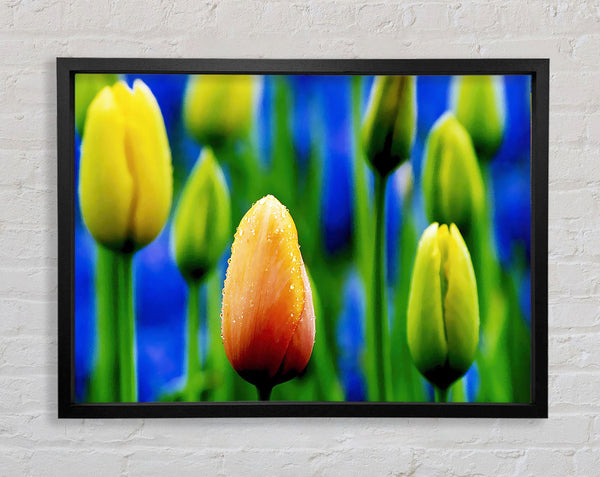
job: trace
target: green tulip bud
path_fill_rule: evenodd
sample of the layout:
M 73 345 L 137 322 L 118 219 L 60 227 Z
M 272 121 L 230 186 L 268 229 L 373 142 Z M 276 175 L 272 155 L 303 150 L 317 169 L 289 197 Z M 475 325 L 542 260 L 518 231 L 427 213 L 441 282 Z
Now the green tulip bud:
M 472 225 L 483 210 L 485 198 L 485 190 L 481 172 L 470 136 L 464 127 L 451 113 L 446 113 L 436 121 L 426 140 L 425 162 L 423 174 L 423 188 L 425 200 L 425 210 L 429 222 L 456 223 L 463 233 L 468 233 Z
M 371 90 L 370 97 L 361 132 L 363 145 L 366 156 L 373 168 L 383 176 L 387 175 L 403 162 L 410 158 L 415 135 L 417 110 L 416 99 L 416 80 L 414 76 L 377 76 L 374 81 Z
M 75 75 L 75 126 L 80 135 L 83 135 L 84 126 L 88 107 L 97 94 L 106 86 L 112 86 L 118 79 L 118 75 L 114 74 L 83 74 L 79 73 Z
M 182 191 L 175 213 L 172 231 L 173 235 L 175 259 L 181 273 L 188 280 L 201 280 L 213 268 L 224 251 L 230 236 L 231 227 L 229 191 L 222 171 L 210 149 L 205 148 L 202 152 L 200 157 Z
M 459 121 L 465 126 L 473 141 L 478 157 L 484 160 L 490 160 L 494 155 L 500 146 L 503 138 L 504 130 L 504 119 L 505 109 L 502 77 L 484 76 L 463 76 L 455 79 L 454 88 L 454 110 Z
M 476 281 L 469 252 L 458 229 L 453 223 L 449 226 L 433 223 L 424 232 L 419 242 L 413 272 L 409 298 L 407 320 L 407 337 L 409 349 L 415 365 L 427 380 L 440 389 L 445 390 L 456 380 L 463 376 L 473 363 L 478 346 L 479 336 L 479 311 Z

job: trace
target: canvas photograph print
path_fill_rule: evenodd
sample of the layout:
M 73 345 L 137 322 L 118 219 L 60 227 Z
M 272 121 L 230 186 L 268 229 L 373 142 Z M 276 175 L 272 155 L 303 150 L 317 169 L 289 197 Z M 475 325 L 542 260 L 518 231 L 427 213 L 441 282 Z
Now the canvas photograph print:
M 532 403 L 532 76 L 528 74 L 485 75 L 235 74 L 141 74 L 132 72 L 74 74 L 74 162 L 72 383 L 74 403 L 527 403 Z

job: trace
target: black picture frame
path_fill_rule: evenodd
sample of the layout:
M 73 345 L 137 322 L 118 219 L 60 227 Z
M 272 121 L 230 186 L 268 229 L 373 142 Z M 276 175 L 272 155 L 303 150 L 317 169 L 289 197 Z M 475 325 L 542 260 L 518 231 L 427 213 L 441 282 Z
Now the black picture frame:
M 223 417 L 411 417 L 546 418 L 548 414 L 548 266 L 548 136 L 549 114 L 549 59 L 384 59 L 362 60 L 196 59 L 85 58 L 57 58 L 58 232 L 58 418 L 126 418 Z M 510 74 L 532 75 L 531 218 L 531 337 L 531 403 L 443 403 L 266 402 L 146 403 L 76 403 L 74 397 L 74 278 L 75 162 L 74 79 L 76 73 L 190 73 L 379 75 L 390 74 L 429 75 Z

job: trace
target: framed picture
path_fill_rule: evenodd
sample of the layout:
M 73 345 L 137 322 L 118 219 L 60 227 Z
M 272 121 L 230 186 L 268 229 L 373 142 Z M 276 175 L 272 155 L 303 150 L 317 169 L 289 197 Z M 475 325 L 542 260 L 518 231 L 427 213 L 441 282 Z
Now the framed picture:
M 240 416 L 547 417 L 548 59 L 344 60 L 259 60 L 58 58 L 57 63 L 59 274 L 59 417 L 235 417 Z

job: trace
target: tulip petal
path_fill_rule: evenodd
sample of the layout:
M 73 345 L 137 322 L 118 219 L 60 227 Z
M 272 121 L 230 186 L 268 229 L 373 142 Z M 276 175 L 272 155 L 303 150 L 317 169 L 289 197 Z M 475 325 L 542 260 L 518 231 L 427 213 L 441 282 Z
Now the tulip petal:
M 315 315 L 311 288 L 309 279 L 304 265 L 301 266 L 304 286 L 304 307 L 298 325 L 286 352 L 281 370 L 281 382 L 286 381 L 294 377 L 305 369 L 310 359 L 315 339 Z
M 101 91 L 105 86 L 109 86 L 117 81 L 118 76 L 114 74 L 99 74 L 95 73 L 91 74 L 77 73 L 75 76 L 75 115 L 76 129 L 82 137 L 84 133 L 84 126 L 88 107 L 99 91 Z
M 392 171 L 403 161 L 407 160 L 410 156 L 416 128 L 416 99 L 415 76 L 379 76 L 374 79 L 367 109 L 364 119 L 361 134 L 366 157 L 370 161 L 372 166 L 382 174 L 386 175 Z
M 481 172 L 471 139 L 467 131 L 451 113 L 445 113 L 434 125 L 427 140 L 426 153 L 426 161 L 423 174 L 423 185 L 426 213 L 429 220 L 447 223 L 458 223 L 464 233 L 479 216 L 485 201 L 483 180 Z
M 96 240 L 109 248 L 118 249 L 124 244 L 128 237 L 130 212 L 134 196 L 134 183 L 127 163 L 125 145 L 125 120 L 116 102 L 111 88 L 107 86 L 97 95 L 88 108 L 85 132 L 81 147 L 81 156 L 79 190 L 83 218 L 89 230 Z
M 248 380 L 273 378 L 279 369 L 300 320 L 305 304 L 304 284 L 302 274 L 302 262 L 295 225 L 287 209 L 274 196 L 267 196 L 257 202 L 242 219 L 236 233 L 223 292 L 222 329 L 223 341 L 227 357 L 235 370 Z M 257 377 L 261 372 L 267 375 Z
M 230 215 L 230 203 L 229 192 L 223 172 L 219 166 L 213 153 L 209 148 L 204 148 L 183 190 L 176 210 L 173 227 L 173 236 L 176 262 L 184 277 L 191 279 L 200 279 L 214 266 L 223 252 L 229 240 L 231 223 Z
M 474 359 L 478 344 L 479 336 L 479 313 L 476 280 L 469 252 L 463 239 L 456 225 L 452 224 L 450 228 L 450 237 L 448 241 L 448 248 L 447 259 L 444 265 L 444 271 L 447 278 L 448 288 L 444 300 L 444 317 L 449 351 L 448 355 L 450 367 L 462 374 L 469 369 Z
M 434 369 L 443 367 L 447 361 L 448 351 L 445 334 L 442 305 L 442 286 L 440 277 L 442 253 L 438 241 L 438 223 L 433 223 L 426 229 L 419 243 L 414 266 L 409 298 L 407 322 L 407 336 L 410 351 L 416 366 L 425 375 Z
M 368 106 L 363 125 L 362 132 L 362 137 L 367 157 L 375 157 L 380 154 L 380 151 L 388 141 L 387 136 L 393 134 L 396 102 L 392 89 L 392 76 L 377 76 L 373 81 Z
M 447 141 L 441 153 L 442 157 L 439 174 L 440 206 L 447 221 L 451 223 L 450 218 L 461 224 L 470 223 L 477 218 L 484 200 L 483 181 L 471 140 L 466 130 L 453 117 L 448 119 L 455 123 L 452 140 Z
M 170 210 L 172 195 L 172 175 L 171 154 L 163 118 L 157 102 L 150 90 L 142 81 L 136 79 L 132 91 L 125 83 L 119 82 L 112 87 L 115 97 L 125 117 L 125 145 L 127 161 L 131 174 L 134 178 L 134 197 L 131 212 L 130 234 L 137 247 L 142 247 L 154 240 L 164 226 Z
M 435 221 L 434 217 L 438 218 L 442 217 L 440 194 L 440 188 L 438 182 L 439 170 L 441 161 L 442 141 L 442 133 L 443 129 L 439 126 L 448 118 L 448 113 L 444 113 L 435 123 L 428 135 L 425 146 L 424 158 L 425 160 L 424 169 L 422 175 L 422 184 L 425 200 L 424 202 L 425 212 L 428 219 Z
M 457 118 L 465 126 L 473 140 L 478 155 L 483 159 L 490 159 L 498 149 L 502 141 L 504 132 L 505 113 L 504 94 L 502 77 L 477 75 L 475 76 L 464 76 L 455 78 L 453 86 L 453 96 Z
M 407 159 L 411 157 L 411 152 L 415 138 L 417 115 L 416 90 L 416 80 L 414 76 L 403 76 L 397 85 L 397 95 L 398 99 L 397 112 L 394 127 L 394 140 L 392 146 L 392 154 L 403 159 Z
M 216 141 L 209 140 L 208 138 L 218 137 L 220 128 L 217 120 L 218 116 L 224 113 L 227 99 L 226 95 L 227 89 L 219 87 L 219 81 L 214 80 L 222 80 L 221 76 L 204 76 L 196 75 L 189 78 L 185 95 L 184 110 L 184 117 L 186 128 L 201 143 L 212 144 Z
M 256 78 L 251 75 L 193 75 L 189 79 L 184 101 L 184 119 L 187 130 L 200 143 L 214 147 L 229 139 L 236 138 L 246 133 L 249 128 L 252 114 Z

